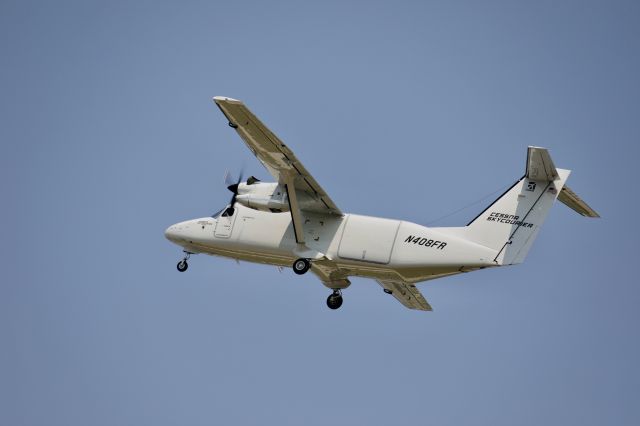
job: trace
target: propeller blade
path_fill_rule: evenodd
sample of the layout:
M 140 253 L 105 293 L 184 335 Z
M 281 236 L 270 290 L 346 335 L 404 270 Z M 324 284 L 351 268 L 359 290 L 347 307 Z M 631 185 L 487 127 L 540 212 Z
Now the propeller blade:
M 240 184 L 235 183 L 230 185 L 226 188 L 230 191 L 235 194 L 237 194 L 238 186 Z
M 233 182 L 230 172 L 227 170 L 224 177 L 224 182 L 228 190 L 232 192 L 232 196 L 228 207 L 224 211 L 223 216 L 232 216 L 235 211 L 234 206 L 238 192 L 238 188 L 243 179 L 244 171 L 244 165 L 240 171 L 237 182 Z
M 224 177 L 224 183 L 227 187 L 232 184 L 234 183 L 234 182 L 231 177 L 231 174 L 229 170 L 226 170 Z
M 238 191 L 238 187 L 239 185 L 242 181 L 243 177 L 243 173 L 241 172 L 240 174 L 237 182 L 229 185 L 227 188 L 230 191 L 235 195 L 237 195 Z
M 232 216 L 235 210 L 233 206 L 234 206 L 238 192 L 238 187 L 241 182 L 242 182 L 244 171 L 245 170 L 241 169 L 238 179 L 237 183 L 228 186 L 228 188 L 233 194 L 230 201 L 230 205 L 228 209 L 225 211 L 225 215 L 230 216 Z

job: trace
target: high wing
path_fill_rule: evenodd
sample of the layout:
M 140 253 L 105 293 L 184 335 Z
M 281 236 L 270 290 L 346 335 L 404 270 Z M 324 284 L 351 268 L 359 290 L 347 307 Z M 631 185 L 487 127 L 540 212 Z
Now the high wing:
M 241 101 L 226 97 L 217 96 L 213 99 L 227 119 L 230 126 L 234 128 L 252 152 L 278 182 L 305 193 L 314 201 L 309 204 L 305 204 L 305 209 L 314 212 L 342 215 L 340 210 L 287 146 L 262 123 Z
M 408 283 L 401 281 L 377 280 L 378 283 L 388 292 L 407 308 L 411 309 L 427 311 L 432 311 L 432 308 L 414 284 Z

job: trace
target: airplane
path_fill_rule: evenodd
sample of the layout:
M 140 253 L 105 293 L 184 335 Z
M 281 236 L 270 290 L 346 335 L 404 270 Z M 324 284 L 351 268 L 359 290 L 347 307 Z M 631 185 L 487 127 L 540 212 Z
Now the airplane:
M 343 302 L 342 291 L 351 285 L 349 277 L 364 277 L 376 280 L 384 292 L 394 297 L 407 308 L 428 311 L 433 309 L 415 285 L 420 282 L 482 269 L 523 263 L 553 203 L 557 199 L 584 217 L 600 217 L 597 213 L 575 194 L 566 184 L 570 170 L 556 168 L 547 148 L 528 146 L 525 174 L 499 197 L 464 227 L 428 227 L 406 221 L 343 213 L 288 147 L 257 118 L 240 100 L 216 95 L 213 99 L 227 120 L 250 150 L 274 178 L 275 182 L 263 182 L 252 176 L 244 182 L 242 176 L 227 188 L 233 193 L 229 204 L 214 216 L 194 219 L 174 224 L 165 230 L 166 238 L 183 248 L 184 256 L 176 266 L 181 273 L 187 270 L 190 255 L 200 253 L 283 267 L 292 267 L 295 274 L 302 275 L 311 270 L 331 292 L 326 302 L 330 309 L 339 309 Z

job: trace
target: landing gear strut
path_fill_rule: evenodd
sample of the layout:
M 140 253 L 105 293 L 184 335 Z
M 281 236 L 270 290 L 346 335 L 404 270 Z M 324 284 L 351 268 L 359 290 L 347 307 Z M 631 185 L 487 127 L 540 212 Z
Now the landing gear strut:
M 188 269 L 188 265 L 187 261 L 189 258 L 191 254 L 190 252 L 185 252 L 185 257 L 181 260 L 178 262 L 177 267 L 178 271 L 183 272 L 184 272 Z
M 341 307 L 343 302 L 343 297 L 342 299 L 341 291 L 337 289 L 334 289 L 332 294 L 327 298 L 327 305 L 330 309 L 335 310 Z
M 308 259 L 302 258 L 298 258 L 293 264 L 293 269 L 296 274 L 301 275 L 305 274 L 310 268 L 310 263 Z

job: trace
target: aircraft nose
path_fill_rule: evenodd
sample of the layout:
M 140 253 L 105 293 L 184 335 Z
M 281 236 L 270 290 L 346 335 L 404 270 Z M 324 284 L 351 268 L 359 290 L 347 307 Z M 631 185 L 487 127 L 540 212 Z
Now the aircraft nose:
M 171 225 L 165 230 L 164 234 L 167 239 L 171 241 L 178 239 L 178 230 L 176 226 L 177 225 Z

